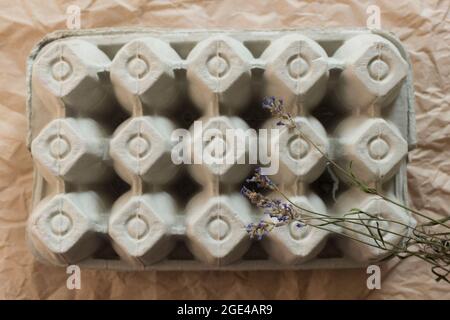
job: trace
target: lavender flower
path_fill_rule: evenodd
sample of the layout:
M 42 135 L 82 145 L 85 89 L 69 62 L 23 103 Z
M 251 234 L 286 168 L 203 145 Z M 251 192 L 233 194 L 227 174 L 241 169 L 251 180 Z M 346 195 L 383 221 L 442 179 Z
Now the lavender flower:
M 273 190 L 275 189 L 275 185 L 271 180 L 271 179 L 261 173 L 261 168 L 259 167 L 255 169 L 255 172 L 252 178 L 246 180 L 247 183 L 256 183 L 257 187 L 265 189 Z
M 404 209 L 429 220 L 427 223 L 413 227 L 405 226 L 413 229 L 410 237 L 405 235 L 404 245 L 392 245 L 392 249 L 388 248 L 380 235 L 382 245 L 378 243 L 379 238 L 368 229 L 370 233 L 366 236 L 375 240 L 375 245 L 367 244 L 389 252 L 388 258 L 397 257 L 404 259 L 410 257 L 417 257 L 431 264 L 431 270 L 437 281 L 443 280 L 450 283 L 449 240 L 449 232 L 431 232 L 432 227 L 449 228 L 448 219 L 442 220 L 436 220 L 406 206 L 379 193 L 377 189 L 371 188 L 362 182 L 351 170 L 351 162 L 348 170 L 343 168 L 325 155 L 327 165 L 331 165 L 343 172 L 363 191 L 370 194 L 375 194 L 387 201 Z M 289 201 L 285 203 L 279 200 L 273 200 L 244 186 L 241 191 L 251 202 L 264 210 L 264 214 L 269 216 L 262 219 L 257 223 L 250 223 L 245 227 L 251 238 L 260 240 L 276 227 L 285 225 L 293 221 L 295 228 L 301 228 L 308 225 L 307 220 L 302 218 L 300 206 L 292 205 Z M 266 97 L 263 101 L 262 107 L 270 111 L 278 120 L 277 125 L 285 125 L 290 129 L 299 129 L 296 123 L 288 112 L 284 111 L 283 101 L 274 97 Z M 287 195 L 277 188 L 274 183 L 257 169 L 254 176 L 246 181 L 254 183 L 260 188 L 273 190 L 287 199 Z M 318 225 L 308 224 L 314 227 L 320 227 L 331 232 L 338 232 L 324 227 L 330 224 L 340 226 L 339 223 L 347 220 L 323 218 L 318 213 L 312 212 L 312 218 L 322 222 Z M 365 225 L 366 217 L 374 218 L 373 216 L 358 209 L 351 209 L 343 218 L 354 214 L 358 218 L 350 217 L 347 223 L 355 223 Z M 356 236 L 348 238 L 361 242 Z M 392 223 L 403 223 L 393 220 Z M 413 246 L 411 251 L 410 246 Z M 319 151 L 318 147 L 314 145 Z
M 267 208 L 271 206 L 273 200 L 270 199 L 264 196 L 257 192 L 251 190 L 244 186 L 241 189 L 241 194 L 248 198 L 252 204 L 253 204 L 260 208 Z
M 260 208 L 264 209 L 264 213 L 276 221 L 261 220 L 257 223 L 251 223 L 245 228 L 252 238 L 262 239 L 262 237 L 270 232 L 274 227 L 284 225 L 295 219 L 295 211 L 293 207 L 290 203 L 285 203 L 278 199 L 270 199 L 264 196 L 260 193 L 243 186 L 241 190 L 241 194 L 248 198 L 250 202 Z M 270 111 L 272 115 L 277 117 L 279 120 L 276 125 L 285 125 L 291 128 L 295 128 L 296 124 L 288 112 L 286 112 L 284 108 L 282 99 L 277 99 L 274 97 L 267 97 L 263 99 L 262 107 Z M 261 173 L 261 168 L 258 167 L 255 171 L 252 177 L 246 180 L 247 183 L 255 183 L 258 188 L 273 190 L 277 190 L 276 185 L 271 180 L 271 179 Z M 296 227 L 302 227 L 302 224 L 298 223 L 297 222 Z
M 257 223 L 251 223 L 246 226 L 246 230 L 250 235 L 251 238 L 255 238 L 258 240 L 260 240 L 271 232 L 273 228 L 288 224 L 293 218 L 292 212 L 292 208 L 278 200 L 275 200 L 272 202 L 273 206 L 268 210 L 264 212 L 269 215 L 269 216 L 278 220 L 278 222 L 276 222 L 265 220 L 261 220 Z M 297 223 L 296 226 L 297 228 L 303 227 L 302 223 Z
M 262 107 L 270 111 L 272 115 L 279 119 L 279 120 L 276 125 L 285 125 L 290 128 L 294 128 L 296 127 L 296 123 L 295 122 L 289 113 L 285 111 L 284 104 L 283 106 L 284 103 L 282 99 L 276 99 L 276 98 L 272 96 L 273 97 L 267 97 L 263 99 Z
M 295 211 L 291 204 L 285 203 L 278 199 L 270 199 L 257 192 L 251 190 L 244 186 L 241 190 L 241 193 L 249 199 L 256 206 L 264 209 L 264 214 L 268 215 L 271 218 L 276 220 L 276 222 L 263 220 L 256 224 L 252 223 L 245 228 L 252 238 L 255 237 L 260 239 L 271 231 L 275 226 L 279 226 L 287 224 L 295 218 Z
M 293 207 L 289 204 L 276 199 L 271 201 L 268 206 L 266 206 L 264 213 L 268 215 L 272 218 L 274 218 L 278 220 L 278 222 L 283 223 L 283 224 L 288 222 L 294 218 L 294 211 Z
M 274 226 L 274 224 L 267 221 L 262 220 L 257 223 L 251 223 L 247 225 L 246 229 L 249 234 L 250 234 L 250 238 L 255 238 L 258 240 L 260 240 L 272 230 Z
M 273 115 L 276 115 L 282 113 L 282 109 L 283 101 L 282 99 L 278 99 L 278 100 L 273 96 L 269 97 L 266 97 L 263 99 L 262 106 L 264 109 L 268 109 Z

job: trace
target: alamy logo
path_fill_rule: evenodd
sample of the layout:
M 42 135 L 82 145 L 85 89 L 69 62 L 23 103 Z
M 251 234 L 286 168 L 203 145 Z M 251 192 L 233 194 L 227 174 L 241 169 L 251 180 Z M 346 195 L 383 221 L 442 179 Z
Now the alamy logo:
M 70 275 L 69 276 L 66 281 L 66 287 L 70 290 L 72 290 L 77 289 L 77 290 L 81 289 L 81 271 L 79 266 L 77 265 L 68 265 L 66 269 L 66 273 Z
M 253 129 L 228 128 L 223 122 L 211 123 L 204 129 L 202 121 L 195 121 L 191 131 L 184 129 L 177 129 L 172 132 L 171 140 L 175 143 L 171 153 L 171 157 L 174 164 L 204 164 L 212 166 L 219 166 L 238 164 L 259 164 L 262 166 L 261 170 L 263 175 L 272 175 L 277 173 L 279 168 L 279 144 L 276 139 L 269 138 L 279 134 L 280 129 L 260 129 L 257 131 Z
M 81 10 L 79 6 L 75 5 L 69 5 L 66 10 L 67 19 L 66 20 L 66 25 L 68 29 L 73 30 L 77 30 L 81 28 Z
M 366 12 L 369 15 L 366 21 L 366 24 L 367 28 L 372 29 L 381 29 L 381 18 L 380 9 L 381 8 L 376 5 L 371 5 L 367 7 Z
M 377 289 L 381 289 L 381 270 L 379 266 L 375 265 L 369 265 L 366 271 L 369 276 L 368 277 L 366 283 L 368 289 L 370 290 Z

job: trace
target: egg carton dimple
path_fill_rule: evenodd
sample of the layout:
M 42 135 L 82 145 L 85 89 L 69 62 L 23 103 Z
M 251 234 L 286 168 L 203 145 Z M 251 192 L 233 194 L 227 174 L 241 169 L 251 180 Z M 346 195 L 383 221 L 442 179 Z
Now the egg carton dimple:
M 36 46 L 29 59 L 28 86 L 29 142 L 35 165 L 32 211 L 28 221 L 27 235 L 32 251 L 44 262 L 60 265 L 76 263 L 88 267 L 137 270 L 216 269 L 252 270 L 356 267 L 384 258 L 384 251 L 349 240 L 346 236 L 356 237 L 363 241 L 370 241 L 357 232 L 348 230 L 347 225 L 330 227 L 344 235 L 308 226 L 298 228 L 294 223 L 275 229 L 261 241 L 251 240 L 245 227 L 263 216 L 238 192 L 258 160 L 267 165 L 260 156 L 252 162 L 251 146 L 259 143 L 258 136 L 243 138 L 242 131 L 279 128 L 268 136 L 269 143 L 279 146 L 279 170 L 270 176 L 295 204 L 331 216 L 338 216 L 356 207 L 376 215 L 412 226 L 415 222 L 408 212 L 349 186 L 347 177 L 327 163 L 326 154 L 343 167 L 352 167 L 353 172 L 371 186 L 375 186 L 401 203 L 407 204 L 406 171 L 407 153 L 415 144 L 415 126 L 411 70 L 407 55 L 399 42 L 388 33 L 363 29 L 254 31 L 124 29 L 59 32 L 49 36 Z M 281 126 L 260 108 L 264 96 L 280 96 L 303 133 Z M 172 135 L 178 129 L 190 136 L 183 143 L 192 163 L 174 163 L 173 151 L 177 144 Z M 391 243 L 400 243 L 409 228 L 387 223 L 383 227 L 396 233 L 385 235 Z M 234 129 L 234 139 L 246 146 L 231 154 L 225 137 L 228 129 Z M 215 148 L 210 163 L 198 162 L 206 148 Z M 213 129 L 211 136 L 205 138 L 204 131 Z M 195 121 L 201 121 L 202 130 L 197 130 Z M 227 157 L 234 161 L 220 162 Z

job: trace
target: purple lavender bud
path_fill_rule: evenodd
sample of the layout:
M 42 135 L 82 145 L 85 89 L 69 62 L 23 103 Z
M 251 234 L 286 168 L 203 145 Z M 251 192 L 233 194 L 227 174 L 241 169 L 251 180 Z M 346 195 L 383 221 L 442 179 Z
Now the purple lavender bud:
M 262 106 L 263 108 L 270 109 L 271 107 L 272 102 L 270 98 L 266 97 L 263 99 Z

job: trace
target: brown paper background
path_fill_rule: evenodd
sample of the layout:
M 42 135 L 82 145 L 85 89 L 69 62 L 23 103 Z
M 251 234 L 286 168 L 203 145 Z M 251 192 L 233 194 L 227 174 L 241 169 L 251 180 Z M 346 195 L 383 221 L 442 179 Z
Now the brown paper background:
M 30 204 L 32 184 L 32 161 L 25 144 L 27 125 L 25 113 L 26 86 L 25 81 L 26 59 L 34 44 L 51 31 L 66 28 L 66 7 L 73 3 L 81 7 L 81 28 L 124 26 L 137 26 L 183 28 L 250 28 L 259 29 L 293 27 L 300 28 L 309 27 L 366 26 L 366 9 L 369 4 L 377 4 L 381 9 L 382 27 L 395 33 L 401 40 L 411 56 L 413 67 L 417 118 L 418 148 L 410 153 L 411 162 L 408 169 L 408 182 L 413 205 L 427 214 L 450 215 L 450 85 L 449 81 L 450 61 L 450 32 L 450 1 L 413 1 L 405 0 L 389 1 L 342 1 L 333 4 L 322 1 L 301 2 L 292 0 L 278 1 L 243 0 L 229 1 L 87 1 L 1 1 L 0 3 L 0 293 L 0 298 L 18 299 L 117 299 L 121 298 L 140 299 L 201 299 L 208 298 L 247 299 L 268 298 L 302 299 L 313 298 L 326 299 L 433 298 L 450 299 L 450 285 L 436 283 L 431 276 L 427 265 L 415 260 L 393 261 L 383 268 L 381 290 L 367 290 L 365 270 L 342 270 L 231 272 L 126 272 L 82 270 L 82 290 L 67 290 L 65 269 L 42 265 L 33 258 L 25 243 L 25 226 Z

